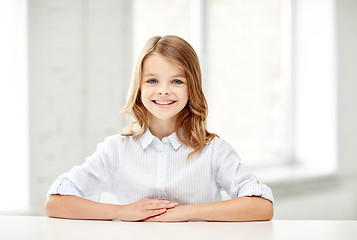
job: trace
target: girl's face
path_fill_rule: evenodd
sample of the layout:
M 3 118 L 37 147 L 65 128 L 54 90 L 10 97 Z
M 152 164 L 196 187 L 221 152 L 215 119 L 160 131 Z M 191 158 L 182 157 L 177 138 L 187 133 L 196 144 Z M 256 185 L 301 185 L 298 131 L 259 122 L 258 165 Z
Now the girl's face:
M 150 120 L 168 120 L 176 122 L 176 116 L 185 106 L 188 100 L 188 92 L 187 81 L 184 70 L 180 67 L 169 61 L 166 58 L 159 54 L 154 53 L 146 58 L 143 63 L 143 75 L 141 85 L 141 96 L 143 104 L 150 113 Z

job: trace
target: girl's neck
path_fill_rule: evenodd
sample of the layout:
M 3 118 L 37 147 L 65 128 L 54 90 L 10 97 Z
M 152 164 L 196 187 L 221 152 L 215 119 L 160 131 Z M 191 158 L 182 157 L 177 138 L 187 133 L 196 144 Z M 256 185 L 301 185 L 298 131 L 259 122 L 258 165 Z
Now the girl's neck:
M 174 121 L 171 119 L 165 120 L 155 119 L 151 119 L 149 126 L 149 128 L 152 134 L 157 137 L 161 140 L 165 137 L 170 136 L 173 132 L 174 134 L 176 126 L 176 121 Z

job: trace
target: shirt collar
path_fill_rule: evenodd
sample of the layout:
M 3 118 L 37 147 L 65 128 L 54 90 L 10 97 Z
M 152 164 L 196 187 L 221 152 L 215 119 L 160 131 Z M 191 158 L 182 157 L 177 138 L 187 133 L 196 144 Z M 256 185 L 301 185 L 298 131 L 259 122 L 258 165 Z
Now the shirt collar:
M 152 134 L 149 129 L 148 127 L 145 132 L 139 137 L 140 142 L 143 148 L 144 149 L 146 149 L 156 138 L 159 142 L 159 139 Z M 182 143 L 179 139 L 176 134 L 176 131 L 169 136 L 162 139 L 162 142 L 164 142 L 168 140 L 174 148 L 176 151 L 182 144 Z
M 182 144 L 182 143 L 177 136 L 176 132 L 175 132 L 166 138 L 170 139 L 169 140 L 169 141 L 176 151 Z

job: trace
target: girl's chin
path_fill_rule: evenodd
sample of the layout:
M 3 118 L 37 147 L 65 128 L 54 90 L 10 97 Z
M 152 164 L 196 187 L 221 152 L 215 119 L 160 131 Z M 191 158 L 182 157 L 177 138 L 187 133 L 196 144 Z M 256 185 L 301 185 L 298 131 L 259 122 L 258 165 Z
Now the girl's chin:
M 155 116 L 155 120 L 158 121 L 163 121 L 164 122 L 173 120 L 172 117 L 160 116 Z
M 170 115 L 166 115 L 154 114 L 150 114 L 151 116 L 151 121 L 165 122 L 170 121 L 176 121 L 176 118 Z

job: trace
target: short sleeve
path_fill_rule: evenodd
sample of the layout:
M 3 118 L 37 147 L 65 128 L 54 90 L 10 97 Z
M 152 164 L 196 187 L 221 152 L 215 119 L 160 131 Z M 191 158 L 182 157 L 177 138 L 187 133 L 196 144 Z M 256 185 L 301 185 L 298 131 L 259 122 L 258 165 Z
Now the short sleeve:
M 274 203 L 272 191 L 267 185 L 263 184 L 261 180 L 252 173 L 241 164 L 241 159 L 237 153 L 228 143 L 221 139 L 215 137 L 214 141 L 213 152 L 213 162 L 214 168 L 213 168 L 218 186 L 227 192 L 227 193 L 231 198 L 247 196 L 259 196 L 269 200 Z
M 115 168 L 115 161 L 114 150 L 117 146 L 111 137 L 107 137 L 105 141 L 97 145 L 97 149 L 93 155 L 86 158 L 85 162 L 80 166 L 73 167 L 70 171 L 59 176 L 51 186 L 47 195 L 48 197 L 53 194 L 67 195 L 71 195 L 85 198 L 89 198 L 102 192 L 111 191 L 113 183 L 113 172 Z

